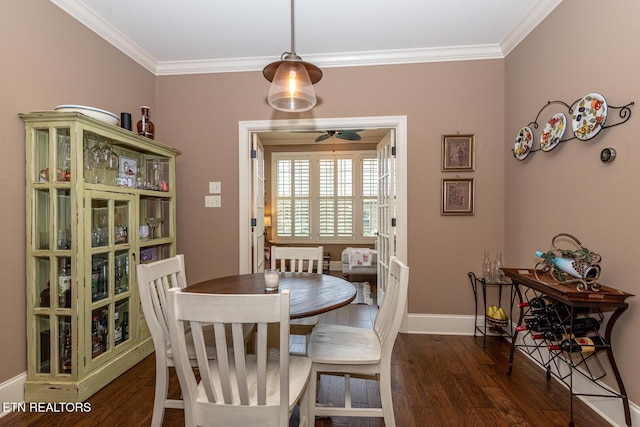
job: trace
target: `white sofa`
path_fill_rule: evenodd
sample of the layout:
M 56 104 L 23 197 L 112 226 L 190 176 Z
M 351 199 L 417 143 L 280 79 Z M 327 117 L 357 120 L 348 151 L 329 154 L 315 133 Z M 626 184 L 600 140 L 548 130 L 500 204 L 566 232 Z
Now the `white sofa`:
M 343 250 L 341 258 L 342 264 L 342 271 L 344 276 L 348 281 L 350 275 L 377 275 L 377 250 L 370 249 L 372 257 L 372 261 L 370 266 L 359 266 L 351 265 L 350 260 L 350 252 L 354 249 L 364 249 L 362 248 L 354 248 L 348 247 Z

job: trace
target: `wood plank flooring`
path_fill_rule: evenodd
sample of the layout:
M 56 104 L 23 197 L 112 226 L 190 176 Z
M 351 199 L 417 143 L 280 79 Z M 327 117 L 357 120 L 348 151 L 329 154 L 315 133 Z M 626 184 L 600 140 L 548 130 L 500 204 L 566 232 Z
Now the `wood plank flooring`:
M 393 395 L 396 424 L 401 427 L 446 426 L 482 426 L 499 427 L 524 426 L 540 427 L 569 425 L 569 391 L 552 379 L 546 380 L 544 372 L 523 356 L 517 354 L 513 372 L 510 376 L 506 375 L 510 347 L 505 341 L 495 338 L 487 338 L 487 348 L 483 350 L 481 337 L 400 334 L 396 342 L 392 367 Z M 150 426 L 155 380 L 155 359 L 152 355 L 88 399 L 92 410 L 86 414 L 72 413 L 11 413 L 0 419 L 0 426 L 139 426 Z M 375 307 L 363 305 L 350 305 L 321 316 L 321 322 L 338 323 L 371 328 L 376 311 Z M 380 405 L 375 381 L 352 380 L 352 396 L 355 406 Z M 335 417 L 316 420 L 315 427 L 376 427 L 384 425 L 380 419 Z M 339 404 L 344 391 L 344 385 L 339 378 L 322 376 L 318 394 L 320 401 Z M 608 424 L 604 420 L 578 400 L 574 398 L 574 423 L 580 427 L 600 427 Z M 165 414 L 164 426 L 181 426 L 185 423 L 182 411 L 168 409 Z M 177 398 L 180 392 L 177 380 L 173 374 L 169 394 Z M 290 427 L 297 426 L 298 416 L 296 411 L 291 418 Z

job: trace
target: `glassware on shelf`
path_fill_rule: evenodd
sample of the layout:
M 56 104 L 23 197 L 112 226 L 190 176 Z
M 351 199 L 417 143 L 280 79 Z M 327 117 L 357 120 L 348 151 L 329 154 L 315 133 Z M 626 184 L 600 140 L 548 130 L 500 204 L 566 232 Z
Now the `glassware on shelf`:
M 126 253 L 124 254 L 120 254 L 115 257 L 115 270 L 114 274 L 115 284 L 115 293 L 117 294 L 129 291 L 128 280 L 128 270 L 129 272 L 128 259 Z
M 93 183 L 100 184 L 115 184 L 116 177 L 118 172 L 119 161 L 119 157 L 113 150 L 111 145 L 108 141 L 95 139 L 97 140 L 92 146 L 89 153 L 90 166 L 93 171 Z
M 104 152 L 106 171 L 105 183 L 111 185 L 115 185 L 119 169 L 119 156 L 115 153 L 111 144 L 106 143 L 104 147 L 105 152 Z
M 91 148 L 88 144 L 88 140 L 86 140 L 83 150 L 83 178 L 85 182 L 93 182 L 92 175 L 92 165 Z
M 93 183 L 100 184 L 105 184 L 105 179 L 106 161 L 103 154 L 103 142 L 96 139 L 94 144 L 92 146 L 90 152 L 91 168 L 93 172 Z
M 150 236 L 148 236 L 152 239 L 157 238 L 162 236 L 157 235 L 158 226 L 163 222 L 163 218 L 146 218 L 145 220 L 149 226 L 150 230 Z
M 58 181 L 70 181 L 71 152 L 70 149 L 70 136 L 63 133 L 57 135 L 58 140 L 57 147 L 57 177 Z
M 98 224 L 94 224 L 91 231 L 92 247 L 104 246 L 108 245 L 108 231 L 107 220 L 106 216 L 99 216 Z
M 94 257 L 92 261 L 92 273 L 91 277 L 92 293 L 92 301 L 95 301 L 103 299 L 107 297 L 109 292 L 108 281 L 108 275 L 109 267 L 108 260 L 100 257 Z
M 502 270 L 503 266 L 502 255 L 499 251 L 496 255 L 495 264 L 494 262 L 493 279 L 494 281 L 500 283 L 504 281 L 504 273 Z

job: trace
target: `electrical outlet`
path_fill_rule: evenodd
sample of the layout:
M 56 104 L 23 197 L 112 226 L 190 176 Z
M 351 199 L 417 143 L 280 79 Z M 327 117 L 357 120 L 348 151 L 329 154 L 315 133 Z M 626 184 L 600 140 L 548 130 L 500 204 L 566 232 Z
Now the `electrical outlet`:
M 220 194 L 221 192 L 221 182 L 209 182 L 209 193 L 212 194 Z
M 205 207 L 208 208 L 217 207 L 221 207 L 221 196 L 205 196 Z

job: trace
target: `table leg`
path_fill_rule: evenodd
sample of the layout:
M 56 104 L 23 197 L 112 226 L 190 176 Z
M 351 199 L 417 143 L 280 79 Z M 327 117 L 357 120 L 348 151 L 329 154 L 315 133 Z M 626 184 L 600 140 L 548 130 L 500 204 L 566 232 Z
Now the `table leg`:
M 626 425 L 631 426 L 631 417 L 628 399 L 624 385 L 613 354 L 611 342 L 611 333 L 614 325 L 622 313 L 629 307 L 626 303 L 625 306 L 616 309 L 609 320 L 606 327 L 604 340 L 607 345 L 608 343 L 606 350 L 609 360 L 611 366 L 619 388 L 619 392 L 622 399 L 625 416 Z

